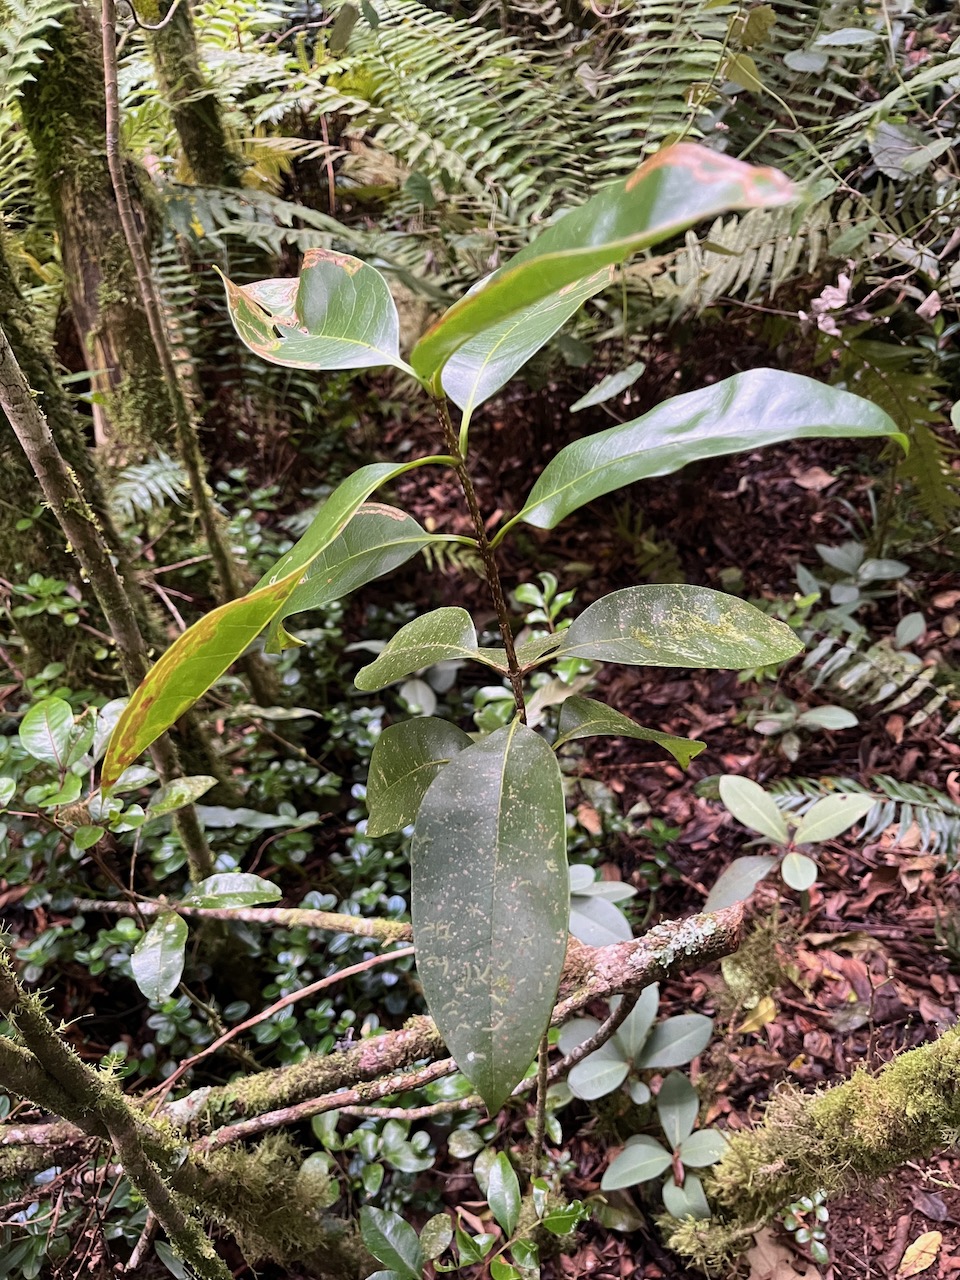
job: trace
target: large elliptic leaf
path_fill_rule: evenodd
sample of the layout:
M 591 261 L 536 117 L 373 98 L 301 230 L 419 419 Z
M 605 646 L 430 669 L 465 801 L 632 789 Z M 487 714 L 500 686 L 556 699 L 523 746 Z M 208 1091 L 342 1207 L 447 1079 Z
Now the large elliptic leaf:
M 128 701 L 110 738 L 102 770 L 102 786 L 107 791 L 131 763 L 199 699 L 274 618 L 300 582 L 306 569 L 337 537 L 366 498 L 381 484 L 408 469 L 411 465 L 372 464 L 358 470 L 339 485 L 318 512 L 305 534 L 278 562 L 252 592 L 212 611 L 184 632 L 160 658 Z
M 794 193 L 789 181 L 777 170 L 753 167 L 697 145 L 683 144 L 665 148 L 646 161 L 630 177 L 607 186 L 585 204 L 560 217 L 488 279 L 483 287 L 454 304 L 421 338 L 411 354 L 411 364 L 421 379 L 438 390 L 440 369 L 469 339 L 498 325 L 576 281 L 581 280 L 706 218 L 729 209 L 774 206 L 790 202 Z
M 747 669 L 781 662 L 802 651 L 803 645 L 789 627 L 741 600 L 707 588 L 684 585 L 652 585 L 622 589 L 604 597 L 586 609 L 561 636 L 554 658 L 573 656 L 628 665 L 676 667 Z
M 583 1100 L 595 1100 L 608 1094 L 619 1088 L 629 1073 L 630 1065 L 613 1039 L 577 1064 L 570 1070 L 567 1082 L 574 1095 Z
M 308 565 L 300 585 L 296 587 L 270 626 L 265 645 L 267 652 L 276 652 L 300 643 L 285 633 L 282 624 L 284 619 L 342 598 L 369 582 L 399 567 L 424 547 L 438 539 L 423 530 L 415 519 L 394 507 L 378 503 L 364 503 L 335 540 Z
M 466 610 L 458 607 L 443 607 L 422 615 L 403 627 L 394 635 L 374 662 L 362 668 L 355 677 L 355 687 L 366 692 L 376 691 L 416 671 L 446 660 L 458 658 L 475 658 L 477 654 L 477 637 L 473 622 Z
M 641 1069 L 670 1068 L 686 1065 L 706 1047 L 713 1033 L 713 1021 L 701 1014 L 686 1014 L 669 1018 L 655 1026 L 639 1054 L 635 1064 Z
M 825 797 L 814 804 L 800 820 L 794 833 L 795 844 L 816 843 L 836 838 L 868 813 L 875 803 L 873 797 L 852 793 L 839 793 Z
M 419 809 L 412 850 L 412 917 L 418 969 L 430 1011 L 459 1067 L 494 1113 L 527 1071 L 550 1019 L 566 951 L 569 896 L 563 790 L 557 759 L 543 738 L 517 721 L 459 753 L 433 780 Z
M 789 841 L 789 831 L 786 820 L 773 798 L 755 780 L 737 775 L 723 775 L 719 781 L 720 798 L 731 815 L 744 825 L 778 843 L 786 845 Z
M 254 353 L 270 362 L 288 367 L 322 370 L 354 369 L 391 365 L 409 373 L 413 371 L 399 356 L 399 317 L 386 281 L 373 267 L 350 255 L 314 248 L 306 250 L 298 279 L 271 279 L 239 287 L 224 276 L 229 312 L 238 335 Z
M 692 1132 L 699 1112 L 699 1098 L 688 1078 L 679 1071 L 672 1071 L 664 1080 L 657 1098 L 657 1110 L 662 1128 L 672 1149 L 676 1150 Z
M 509 317 L 499 324 L 484 328 L 467 340 L 445 364 L 442 371 L 442 388 L 468 418 L 476 407 L 498 391 L 560 328 L 592 296 L 604 288 L 611 281 L 611 268 L 605 268 L 583 279 L 577 280 Z M 485 279 L 465 296 L 469 297 L 486 286 Z
M 619 712 L 593 699 L 577 696 L 567 698 L 562 707 L 554 749 L 569 741 L 590 736 L 620 736 L 653 742 L 663 747 L 684 767 L 705 748 L 706 744 L 697 740 L 684 739 L 644 728 Z
M 415 821 L 424 793 L 441 769 L 458 753 L 471 745 L 470 737 L 453 723 L 434 717 L 421 717 L 401 722 L 385 729 L 374 746 L 369 769 L 366 799 L 369 812 L 366 834 L 376 837 L 400 830 Z
M 550 530 L 578 507 L 617 488 L 645 478 L 669 474 L 694 461 L 800 438 L 892 437 L 907 445 L 892 419 L 879 407 L 859 396 L 800 375 L 769 369 L 758 369 L 741 373 L 708 387 L 674 397 L 635 420 L 576 441 L 561 450 L 545 468 L 516 519 Z

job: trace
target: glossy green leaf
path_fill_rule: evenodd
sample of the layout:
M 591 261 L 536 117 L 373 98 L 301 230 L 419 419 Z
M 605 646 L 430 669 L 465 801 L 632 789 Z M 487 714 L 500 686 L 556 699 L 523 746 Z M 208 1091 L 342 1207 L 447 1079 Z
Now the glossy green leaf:
M 562 634 L 554 658 L 575 657 L 640 666 L 747 669 L 781 662 L 801 651 L 803 646 L 790 628 L 735 597 L 706 588 L 682 585 L 652 585 L 628 588 L 611 593 L 587 608 Z
M 518 1177 L 506 1154 L 500 1151 L 491 1167 L 487 1191 L 487 1200 L 497 1222 L 508 1237 L 513 1235 L 518 1223 L 521 1209 L 521 1195 Z
M 581 1201 L 575 1200 L 567 1204 L 550 1210 L 542 1219 L 542 1224 L 545 1229 L 558 1236 L 567 1235 L 576 1228 L 579 1223 L 590 1216 L 590 1211 Z
M 719 781 L 720 797 L 728 811 L 743 825 L 781 844 L 789 842 L 789 832 L 785 818 L 770 795 L 758 784 L 749 778 L 733 775 L 725 775 Z
M 174 812 L 198 799 L 218 783 L 216 777 L 205 775 L 176 778 L 158 788 L 151 797 L 147 807 L 147 819 L 152 820 Z
M 513 1265 L 500 1257 L 494 1257 L 490 1263 L 490 1272 L 492 1280 L 522 1280 L 520 1273 Z
M 278 901 L 282 896 L 280 888 L 271 882 L 251 873 L 228 872 L 215 874 L 204 879 L 184 898 L 183 905 L 202 907 L 218 907 L 222 908 L 251 906 L 261 903 Z
M 71 743 L 74 722 L 74 714 L 70 704 L 63 699 L 55 697 L 48 697 L 32 705 L 22 719 L 18 734 L 20 742 L 25 751 L 37 760 L 50 763 L 63 769 Z
M 638 1067 L 645 1069 L 660 1069 L 684 1066 L 704 1050 L 713 1035 L 713 1021 L 702 1014 L 686 1014 L 669 1018 L 655 1027 L 646 1042 L 637 1061 Z
M 550 1018 L 566 951 L 569 896 L 563 787 L 555 755 L 543 739 L 517 721 L 459 753 L 436 777 L 425 794 L 416 822 L 412 853 L 412 916 L 418 968 L 430 1011 L 459 1067 L 494 1113 L 527 1071 Z
M 287 367 L 318 370 L 356 369 L 389 365 L 412 372 L 399 355 L 399 317 L 386 281 L 374 268 L 352 256 L 320 248 L 306 250 L 298 279 L 270 279 L 240 287 L 224 277 L 229 312 L 238 335 L 255 354 L 273 363 Z
M 131 957 L 131 968 L 135 980 L 143 995 L 154 1002 L 166 999 L 178 987 L 183 971 L 188 930 L 185 922 L 174 910 L 159 915 L 137 945 Z
M 658 1117 L 671 1149 L 676 1150 L 693 1131 L 699 1110 L 699 1098 L 688 1078 L 678 1071 L 672 1071 L 663 1082 L 656 1102 Z
M 789 852 L 784 858 L 781 864 L 781 875 L 785 883 L 791 888 L 799 892 L 806 891 L 815 884 L 818 876 L 818 868 L 816 863 L 806 855 L 795 852 Z
M 703 1219 L 710 1217 L 710 1210 L 700 1180 L 696 1175 L 687 1174 L 682 1187 L 677 1186 L 672 1176 L 665 1183 L 662 1190 L 663 1201 L 667 1210 L 672 1216 L 682 1219 L 688 1217 Z
M 277 652 L 300 643 L 287 635 L 282 625 L 284 620 L 304 611 L 317 608 L 338 600 L 405 563 L 424 547 L 439 540 L 424 531 L 417 521 L 398 509 L 381 503 L 366 503 L 361 506 L 340 534 L 306 567 L 303 580 L 293 591 L 271 624 L 267 634 L 265 646 L 267 652 Z
M 358 470 L 339 485 L 328 498 L 301 539 L 277 563 L 252 592 L 212 611 L 184 632 L 160 658 L 125 705 L 111 736 L 102 770 L 102 787 L 108 791 L 128 766 L 206 692 L 278 613 L 311 563 L 340 534 L 359 507 L 378 486 L 409 469 L 410 465 L 372 464 Z
M 741 373 L 720 382 L 667 400 L 636 420 L 571 443 L 550 460 L 516 519 L 550 530 L 578 507 L 615 489 L 646 478 L 673 473 L 693 461 L 754 449 L 785 440 L 815 437 L 893 437 L 906 444 L 890 416 L 866 399 L 803 376 L 771 369 L 759 369 Z
M 816 802 L 799 821 L 794 833 L 794 842 L 798 844 L 816 843 L 835 838 L 847 830 L 874 808 L 875 800 L 869 796 L 853 793 L 843 793 L 828 796 Z
M 95 825 L 84 825 L 77 828 L 73 835 L 73 841 L 77 848 L 83 850 L 93 847 L 105 834 L 105 828 Z
M 703 912 L 714 912 L 746 900 L 750 897 L 756 887 L 770 872 L 776 866 L 777 858 L 767 855 L 748 855 L 734 860 L 719 876 L 702 907 Z
M 364 1244 L 374 1258 L 407 1280 L 421 1280 L 426 1260 L 415 1229 L 398 1214 L 364 1205 L 360 1211 L 360 1222 L 361 1234 Z
M 631 364 L 624 369 L 608 375 L 587 393 L 570 406 L 571 413 L 578 412 L 605 402 L 616 397 L 633 385 L 645 372 L 646 364 L 643 360 Z
M 697 1168 L 708 1167 L 723 1158 L 727 1151 L 729 1145 L 726 1138 L 717 1130 L 708 1128 L 693 1132 L 680 1143 L 681 1160 L 685 1166 Z
M 621 1025 L 616 1034 L 616 1038 L 622 1046 L 627 1057 L 634 1061 L 640 1053 L 649 1035 L 655 1021 L 659 1006 L 659 984 L 651 984 L 643 989 L 637 1002 L 633 1009 Z
M 628 178 L 609 185 L 583 205 L 560 217 L 488 279 L 483 288 L 456 303 L 421 337 L 411 356 L 411 364 L 424 381 L 437 386 L 437 374 L 460 347 L 469 339 L 572 284 L 706 218 L 729 209 L 784 205 L 794 193 L 786 178 L 776 170 L 755 168 L 701 147 L 685 144 L 661 149 Z
M 0 777 L 0 812 L 6 808 L 16 792 L 17 784 L 15 779 L 8 777 Z
M 672 1156 L 660 1143 L 650 1137 L 639 1135 L 629 1140 L 624 1148 L 611 1162 L 601 1179 L 601 1190 L 608 1191 L 629 1187 L 651 1180 L 664 1172 L 672 1164 Z
M 369 812 L 366 834 L 376 837 L 391 833 L 413 823 L 426 790 L 442 768 L 458 753 L 471 745 L 470 737 L 451 722 L 433 717 L 423 717 L 401 722 L 385 729 L 375 743 L 370 762 L 366 799 Z
M 699 741 L 680 738 L 642 727 L 623 714 L 593 699 L 573 695 L 563 703 L 558 726 L 558 736 L 554 743 L 554 750 L 568 741 L 591 736 L 620 736 L 653 742 L 665 749 L 684 767 L 705 748 L 706 744 Z
M 500 323 L 485 327 L 467 339 L 442 368 L 442 388 L 467 417 L 481 404 L 507 383 L 520 368 L 532 357 L 587 300 L 611 282 L 611 268 L 605 269 L 571 283 L 515 313 Z M 486 279 L 469 291 L 464 301 L 482 290 L 488 284 Z
M 584 1100 L 594 1100 L 607 1095 L 619 1088 L 627 1077 L 630 1067 L 616 1041 L 612 1039 L 571 1068 L 567 1079 L 568 1085 L 575 1096 Z
M 453 1222 L 447 1213 L 439 1213 L 429 1218 L 421 1230 L 419 1238 L 421 1247 L 425 1256 L 429 1260 L 433 1260 L 439 1257 L 449 1245 L 453 1238 Z
M 354 683 L 358 689 L 368 692 L 377 691 L 419 670 L 449 659 L 475 657 L 478 651 L 476 630 L 469 614 L 461 607 L 443 607 L 422 615 L 400 629 L 388 643 L 376 660 L 358 671 Z

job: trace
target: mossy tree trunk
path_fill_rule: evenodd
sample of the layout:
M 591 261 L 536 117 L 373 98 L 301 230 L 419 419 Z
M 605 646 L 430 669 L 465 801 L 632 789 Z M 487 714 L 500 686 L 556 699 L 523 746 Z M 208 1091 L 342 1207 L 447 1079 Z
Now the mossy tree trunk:
M 131 461 L 150 453 L 157 442 L 172 450 L 172 408 L 147 321 L 119 217 L 104 147 L 105 103 L 100 39 L 96 15 L 91 8 L 74 2 L 60 17 L 60 26 L 47 32 L 49 47 L 34 70 L 34 79 L 24 85 L 21 107 L 23 121 L 36 153 L 39 178 L 52 205 L 58 231 L 69 305 L 93 376 L 97 444 L 107 444 L 116 457 Z M 141 203 L 140 220 L 147 235 L 146 209 Z M 142 195 L 145 185 L 135 184 Z
M 229 144 L 218 99 L 201 68 L 192 9 L 189 0 L 180 0 L 170 17 L 170 4 L 162 0 L 152 14 L 147 7 L 141 13 L 160 28 L 148 34 L 148 44 L 162 93 L 169 108 L 180 143 L 194 182 L 202 186 L 239 186 L 243 166 L 241 160 Z
M 0 576 L 5 584 L 22 585 L 33 574 L 58 579 L 79 589 L 92 612 L 91 620 L 99 629 L 102 623 L 94 598 L 81 582 L 77 560 L 69 551 L 57 521 L 45 507 L 34 520 L 33 513 L 43 502 L 43 494 L 5 415 L 0 411 L 0 550 Z M 0 327 L 5 331 L 51 425 L 61 451 L 80 482 L 114 552 L 121 552 L 119 538 L 112 528 L 100 479 L 92 460 L 82 422 L 63 390 L 51 357 L 39 340 L 0 236 Z M 22 664 L 27 675 L 54 661 L 64 662 L 69 676 L 80 678 L 91 650 L 89 633 L 65 625 L 56 617 L 44 612 L 16 617 L 13 624 L 25 647 Z M 27 603 L 26 597 L 10 594 L 10 609 Z M 90 671 L 83 671 L 82 679 L 90 680 Z

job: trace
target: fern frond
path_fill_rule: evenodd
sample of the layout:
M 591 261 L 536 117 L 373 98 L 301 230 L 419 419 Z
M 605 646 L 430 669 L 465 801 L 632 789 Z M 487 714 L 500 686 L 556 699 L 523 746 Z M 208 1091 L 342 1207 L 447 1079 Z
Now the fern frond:
M 156 457 L 143 463 L 127 466 L 116 473 L 109 490 L 109 501 L 113 514 L 121 526 L 130 527 L 144 517 L 149 517 L 170 505 L 180 505 L 188 490 L 188 483 L 180 463 L 161 451 Z
M 912 836 L 919 841 L 918 852 L 935 852 L 954 864 L 960 856 L 960 806 L 939 790 L 922 784 L 907 783 L 883 774 L 872 776 L 869 788 L 850 778 L 836 777 L 780 779 L 767 788 L 784 811 L 800 815 L 825 796 L 847 792 L 875 796 L 875 803 L 862 820 L 861 837 L 864 842 L 875 840 L 885 832 L 896 828 L 895 840 L 897 844 L 909 843 L 914 848 Z
M 0 0 L 0 105 L 13 100 L 23 82 L 33 78 L 32 71 L 49 45 L 46 36 L 51 28 L 59 26 L 58 18 L 69 6 L 70 0 Z

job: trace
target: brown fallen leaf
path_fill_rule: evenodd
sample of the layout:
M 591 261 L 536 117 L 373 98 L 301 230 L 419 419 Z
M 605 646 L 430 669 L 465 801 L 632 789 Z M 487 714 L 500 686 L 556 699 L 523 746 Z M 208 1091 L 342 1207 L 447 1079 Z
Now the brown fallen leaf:
M 778 1242 L 769 1228 L 764 1228 L 755 1235 L 756 1244 L 745 1255 L 750 1268 L 748 1280 L 820 1280 L 821 1273 L 814 1264 L 798 1257 Z
M 932 604 L 938 609 L 947 610 L 952 608 L 960 602 L 960 590 L 949 590 L 936 594 L 932 600 Z
M 895 1280 L 906 1280 L 928 1269 L 936 1259 L 943 1239 L 941 1231 L 931 1231 L 923 1234 L 907 1247 L 895 1275 Z
M 837 478 L 818 466 L 814 466 L 792 477 L 795 484 L 808 491 L 821 492 L 836 482 Z

